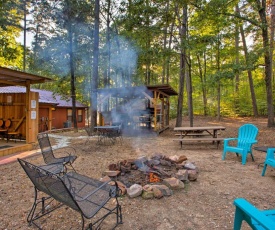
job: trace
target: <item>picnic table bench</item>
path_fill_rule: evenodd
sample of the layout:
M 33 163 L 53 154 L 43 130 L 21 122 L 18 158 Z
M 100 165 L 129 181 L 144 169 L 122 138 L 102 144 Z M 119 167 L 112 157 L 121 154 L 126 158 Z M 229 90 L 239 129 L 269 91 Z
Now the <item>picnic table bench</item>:
M 121 207 L 118 202 L 119 189 L 115 181 L 115 186 L 111 186 L 108 182 L 99 181 L 77 173 L 73 171 L 60 175 L 47 170 L 46 168 L 34 165 L 22 159 L 17 159 L 34 186 L 35 194 L 33 205 L 28 215 L 27 220 L 30 226 L 33 224 L 41 230 L 41 226 L 37 223 L 39 219 L 59 208 L 65 205 L 80 213 L 82 221 L 82 229 L 85 229 L 85 219 L 94 219 L 88 225 L 88 229 L 98 228 L 104 219 L 111 214 L 116 214 L 116 222 L 115 227 L 122 222 L 122 218 Z M 115 199 L 115 203 L 109 202 L 112 198 Z M 67 226 L 68 230 L 72 226 Z
M 182 149 L 183 146 L 183 142 L 193 142 L 210 141 L 217 144 L 217 149 L 220 143 L 220 142 L 224 140 L 224 138 L 218 137 L 218 131 L 223 130 L 225 130 L 225 127 L 221 126 L 208 126 L 204 127 L 175 127 L 173 131 L 180 132 L 175 135 L 179 137 L 177 139 L 173 139 L 173 141 L 178 141 L 180 144 Z

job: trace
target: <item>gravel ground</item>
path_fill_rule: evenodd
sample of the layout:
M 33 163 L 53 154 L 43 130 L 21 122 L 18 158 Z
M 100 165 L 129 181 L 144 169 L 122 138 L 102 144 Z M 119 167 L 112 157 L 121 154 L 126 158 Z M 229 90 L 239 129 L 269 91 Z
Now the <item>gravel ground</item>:
M 255 163 L 249 155 L 245 167 L 241 163 L 241 158 L 233 154 L 228 154 L 225 161 L 221 161 L 222 145 L 217 149 L 215 145 L 204 142 L 187 145 L 181 150 L 178 143 L 172 141 L 175 134 L 173 130 L 174 121 L 171 121 L 170 129 L 157 136 L 129 137 L 123 137 L 123 144 L 117 143 L 107 146 L 97 145 L 97 138 L 91 138 L 87 142 L 87 135 L 82 131 L 77 133 L 71 132 L 55 134 L 69 138 L 69 145 L 75 147 L 78 157 L 74 164 L 75 168 L 79 173 L 95 178 L 100 179 L 109 165 L 130 158 L 136 158 L 143 155 L 149 157 L 157 153 L 169 156 L 184 155 L 199 168 L 198 181 L 188 183 L 183 190 L 177 191 L 171 196 L 158 199 L 145 200 L 140 197 L 131 199 L 126 196 L 120 197 L 119 201 L 122 206 L 123 218 L 123 224 L 118 226 L 117 229 L 124 230 L 134 229 L 141 230 L 165 230 L 169 229 L 192 230 L 233 229 L 234 209 L 233 200 L 238 197 L 243 197 L 261 209 L 274 209 L 275 205 L 274 193 L 275 177 L 275 169 L 268 168 L 265 177 L 261 176 L 262 166 L 257 166 L 265 160 L 265 153 L 254 151 Z M 0 229 L 32 229 L 35 227 L 29 227 L 26 221 L 27 215 L 32 205 L 33 197 L 33 186 L 17 161 L 9 164 L 0 166 L 1 172 L 0 204 L 1 206 Z M 219 121 L 214 118 L 195 117 L 194 126 L 222 125 L 226 127 L 226 131 L 221 131 L 221 137 L 236 137 L 239 126 L 246 123 L 253 123 L 259 128 L 258 143 L 254 146 L 274 145 L 274 128 L 267 128 L 267 118 L 224 118 Z M 43 229 L 80 229 L 81 218 L 76 212 L 68 208 L 64 207 L 48 215 L 41 223 Z M 35 164 L 44 164 L 41 154 L 26 159 Z M 115 216 L 111 216 L 103 222 L 101 229 L 109 229 Z M 185 118 L 183 126 L 188 126 L 188 122 Z M 249 229 L 245 224 L 243 229 Z

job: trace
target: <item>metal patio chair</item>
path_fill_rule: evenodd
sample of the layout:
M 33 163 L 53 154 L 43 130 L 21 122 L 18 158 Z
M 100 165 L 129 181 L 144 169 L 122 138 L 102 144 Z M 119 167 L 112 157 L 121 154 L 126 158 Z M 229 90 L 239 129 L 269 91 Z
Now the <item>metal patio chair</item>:
M 64 170 L 66 173 L 68 167 L 74 171 L 76 171 L 75 170 L 72 164 L 76 160 L 77 156 L 75 156 L 76 151 L 75 150 L 74 148 L 70 147 L 66 147 L 60 148 L 54 151 L 52 147 L 47 133 L 39 133 L 37 136 L 38 141 L 41 151 L 44 161 L 47 164 L 63 164 L 64 166 Z M 55 157 L 54 152 L 56 153 L 59 152 L 66 153 L 67 155 L 68 156 L 60 157 Z
M 116 217 L 115 228 L 118 224 L 122 224 L 122 216 L 121 207 L 118 202 L 117 198 L 120 194 L 120 190 L 116 182 L 111 182 L 115 185 L 109 185 L 110 181 L 104 182 L 82 175 L 72 171 L 69 172 L 60 176 L 42 168 L 42 167 L 34 165 L 22 159 L 17 159 L 34 186 L 34 200 L 33 205 L 27 217 L 28 225 L 34 225 L 40 229 L 41 227 L 40 218 L 43 218 L 41 222 L 44 223 L 45 221 L 50 219 L 51 215 L 46 215 L 57 209 L 64 205 L 80 213 L 82 221 L 82 229 L 99 229 L 105 218 L 114 213 Z M 88 218 L 90 224 L 84 224 Z M 68 230 L 72 226 L 66 226 Z M 67 212 L 67 207 L 63 211 Z
M 93 127 L 86 127 L 84 128 L 87 134 L 87 138 L 85 142 L 86 145 L 91 139 L 91 137 L 95 137 L 97 134 L 97 133 Z

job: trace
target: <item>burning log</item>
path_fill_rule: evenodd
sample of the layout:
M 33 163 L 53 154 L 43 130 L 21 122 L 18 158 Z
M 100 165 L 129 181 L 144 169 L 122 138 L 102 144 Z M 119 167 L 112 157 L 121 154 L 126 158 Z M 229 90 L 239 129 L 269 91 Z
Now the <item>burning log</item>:
M 152 183 L 156 183 L 161 181 L 161 180 L 155 173 L 151 172 L 149 174 L 149 182 Z

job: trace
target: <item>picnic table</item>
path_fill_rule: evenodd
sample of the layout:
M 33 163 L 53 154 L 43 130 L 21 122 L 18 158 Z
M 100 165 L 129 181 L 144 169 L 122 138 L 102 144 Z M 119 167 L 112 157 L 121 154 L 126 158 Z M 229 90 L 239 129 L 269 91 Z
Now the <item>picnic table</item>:
M 212 141 L 212 143 L 217 143 L 217 147 L 219 146 L 220 142 L 224 140 L 224 138 L 222 138 L 218 137 L 218 131 L 225 130 L 225 127 L 221 126 L 207 126 L 203 127 L 176 127 L 175 126 L 174 131 L 179 132 L 179 133 L 175 135 L 180 136 L 176 139 L 172 139 L 175 141 L 179 141 L 181 145 L 181 149 L 182 148 L 183 142 L 192 141 Z

